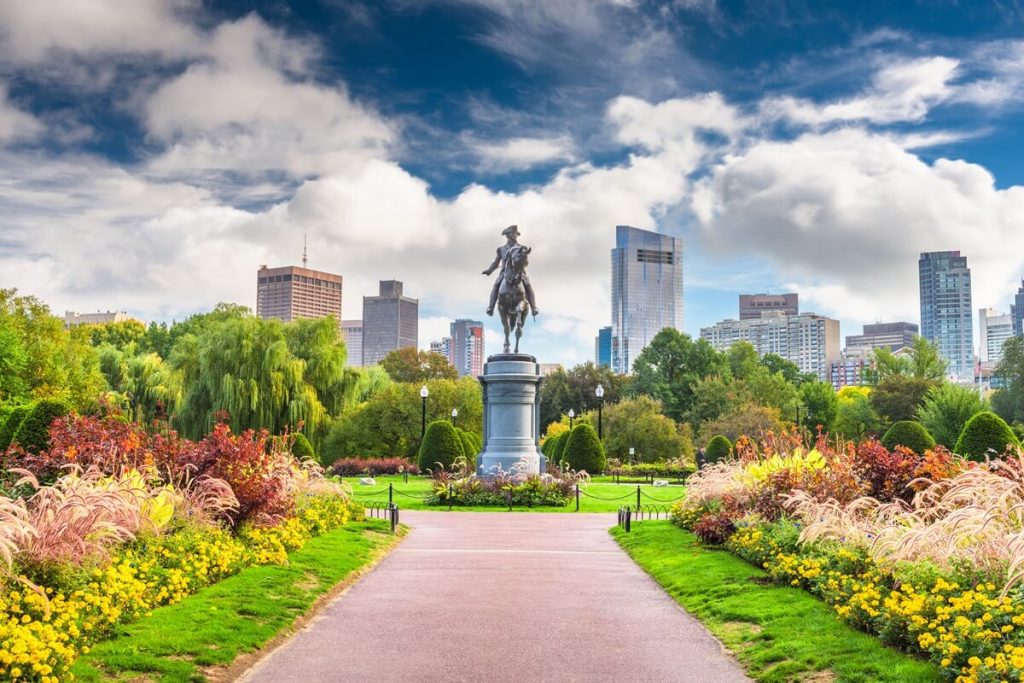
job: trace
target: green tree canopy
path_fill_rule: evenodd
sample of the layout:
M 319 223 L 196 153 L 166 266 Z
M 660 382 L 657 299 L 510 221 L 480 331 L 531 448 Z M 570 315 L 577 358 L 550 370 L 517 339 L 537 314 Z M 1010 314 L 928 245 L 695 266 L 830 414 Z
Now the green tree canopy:
M 917 417 L 938 443 L 950 449 L 954 448 L 961 432 L 972 416 L 989 409 L 987 403 L 973 388 L 950 383 L 944 383 L 928 391 L 917 411 Z
M 679 424 L 662 414 L 662 407 L 658 401 L 646 396 L 625 399 L 605 408 L 603 416 L 603 439 L 606 452 L 612 456 L 624 461 L 628 459 L 629 448 L 633 446 L 637 458 L 642 462 L 654 462 L 683 457 L 689 461 L 693 461 L 694 449 L 689 426 Z M 588 421 L 592 426 L 597 424 L 597 413 L 588 413 Z
M 762 434 L 769 431 L 779 432 L 785 427 L 781 421 L 778 409 L 770 407 L 749 404 L 736 411 L 723 415 L 717 419 L 705 423 L 700 426 L 700 442 L 706 443 L 716 435 L 724 435 L 733 443 L 740 436 L 746 435 L 756 440 L 760 438 Z
M 675 420 L 682 420 L 692 407 L 694 399 L 694 387 L 701 378 L 721 374 L 728 371 L 728 363 L 724 355 L 715 350 L 706 340 L 693 340 L 687 335 L 673 328 L 665 328 L 658 333 L 636 358 L 633 368 L 634 376 L 630 388 L 631 395 L 648 395 L 658 400 L 663 404 L 666 415 Z
M 89 333 L 85 328 L 64 329 L 63 321 L 53 316 L 46 305 L 33 296 L 19 296 L 15 289 L 0 289 L 0 402 L 24 402 L 32 399 L 53 398 L 69 401 L 75 408 L 84 409 L 93 405 L 107 386 L 99 367 L 98 356 L 90 341 Z
M 388 456 L 395 457 L 412 457 L 420 446 L 421 422 L 420 384 L 394 382 L 381 388 L 364 402 L 350 406 L 334 421 L 320 448 L 323 457 L 332 461 L 342 457 Z M 482 434 L 482 396 L 480 383 L 473 378 L 465 377 L 458 380 L 428 380 L 427 421 L 447 419 L 454 407 L 459 411 L 458 423 L 460 427 L 477 435 Z
M 800 389 L 801 400 L 805 410 L 802 419 L 803 426 L 813 432 L 820 424 L 825 431 L 831 432 L 834 428 L 838 413 L 839 402 L 838 397 L 831 383 L 815 380 L 802 385 Z
M 730 372 L 733 378 L 741 380 L 750 378 L 760 364 L 760 361 L 755 347 L 748 341 L 740 341 L 733 344 L 725 353 Z
M 541 386 L 541 397 L 540 416 L 542 429 L 553 422 L 557 422 L 572 409 L 578 414 L 597 409 L 598 401 L 595 392 L 598 385 L 602 386 L 605 392 L 604 399 L 606 407 L 619 401 L 623 393 L 626 378 L 613 372 L 608 368 L 588 362 L 573 367 L 568 370 L 559 369 L 546 376 Z
M 1017 336 L 1007 339 L 1004 343 L 1002 349 L 1002 356 L 995 373 L 1005 382 L 1006 386 L 995 391 L 992 397 L 992 407 L 1005 421 L 1015 423 L 1024 423 L 1024 337 Z
M 393 381 L 422 384 L 428 380 L 437 379 L 449 379 L 453 380 L 458 378 L 458 372 L 448 361 L 446 357 L 436 352 L 422 351 L 412 347 L 406 347 L 388 353 L 381 362 L 381 365 Z
M 837 395 L 837 406 L 834 430 L 840 435 L 848 439 L 858 441 L 868 435 L 876 435 L 880 433 L 883 425 L 882 420 L 873 406 L 870 399 L 870 389 L 866 387 L 844 387 Z
M 303 429 L 315 443 L 327 425 L 331 411 L 340 411 L 354 387 L 356 375 L 344 371 L 345 350 L 334 319 L 306 320 L 286 325 L 276 320 L 262 320 L 248 314 L 236 315 L 237 309 L 227 309 L 196 327 L 197 333 L 187 333 L 175 342 L 169 364 L 181 374 L 182 396 L 173 421 L 185 436 L 197 438 L 208 431 L 218 411 L 226 411 L 233 431 L 239 432 L 248 428 L 265 428 L 276 435 L 287 427 Z
M 940 382 L 945 379 L 947 362 L 940 356 L 937 345 L 918 335 L 907 353 L 896 354 L 886 347 L 875 349 L 873 353 L 875 368 L 871 375 L 875 383 L 880 383 L 895 376 Z
M 907 420 L 913 420 L 927 393 L 939 384 L 936 380 L 907 375 L 898 374 L 888 376 L 880 381 L 871 393 L 871 403 L 879 415 L 890 423 Z

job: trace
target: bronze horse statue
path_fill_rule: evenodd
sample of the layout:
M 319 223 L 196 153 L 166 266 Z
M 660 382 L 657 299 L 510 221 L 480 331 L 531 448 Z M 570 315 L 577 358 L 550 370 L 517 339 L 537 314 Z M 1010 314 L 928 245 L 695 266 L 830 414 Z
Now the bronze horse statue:
M 523 277 L 528 262 L 527 258 L 532 248 L 522 245 L 516 245 L 511 247 L 505 257 L 506 261 L 498 293 L 498 310 L 505 336 L 503 349 L 506 354 L 510 352 L 510 333 L 515 330 L 515 353 L 519 353 L 519 343 L 529 308 Z

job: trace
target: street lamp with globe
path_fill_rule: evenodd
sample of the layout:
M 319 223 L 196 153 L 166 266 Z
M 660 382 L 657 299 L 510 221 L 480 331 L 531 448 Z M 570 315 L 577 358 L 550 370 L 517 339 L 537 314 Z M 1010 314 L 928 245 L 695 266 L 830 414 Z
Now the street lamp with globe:
M 573 428 L 573 424 L 575 416 L 575 412 L 574 410 L 570 408 L 568 412 L 568 416 L 570 421 L 570 432 Z
M 598 434 L 599 440 L 603 438 L 603 428 L 602 430 L 603 414 L 604 388 L 600 383 L 595 390 L 595 394 L 598 399 L 599 420 L 598 429 Z
M 458 410 L 457 408 L 453 408 L 451 412 L 452 423 L 454 427 L 456 424 L 457 419 L 458 415 Z
M 426 385 L 422 385 L 420 392 L 420 396 L 422 401 L 421 424 L 421 442 L 425 435 L 426 410 L 427 404 L 427 399 L 429 395 L 429 391 Z

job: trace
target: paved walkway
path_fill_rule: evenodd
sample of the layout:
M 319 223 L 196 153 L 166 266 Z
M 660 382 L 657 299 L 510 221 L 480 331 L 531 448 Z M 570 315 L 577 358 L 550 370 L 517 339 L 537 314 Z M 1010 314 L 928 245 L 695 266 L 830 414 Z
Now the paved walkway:
M 477 513 L 404 511 L 402 521 L 415 529 L 379 566 L 321 612 L 309 625 L 241 678 L 251 682 L 313 681 L 488 681 L 659 681 L 716 683 L 748 680 L 738 665 L 696 620 L 681 609 L 619 548 L 606 531 L 615 520 L 612 514 Z

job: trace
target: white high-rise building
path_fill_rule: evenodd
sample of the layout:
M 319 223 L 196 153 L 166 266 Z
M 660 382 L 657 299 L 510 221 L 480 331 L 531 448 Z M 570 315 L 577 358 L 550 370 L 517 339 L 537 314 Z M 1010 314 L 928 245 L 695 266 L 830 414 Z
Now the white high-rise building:
M 362 364 L 362 354 L 363 324 L 362 320 L 342 320 L 340 326 L 341 332 L 346 345 L 347 354 L 346 365 L 350 367 L 360 367 Z
M 829 379 L 829 362 L 840 359 L 840 321 L 811 313 L 789 316 L 778 313 L 765 313 L 761 319 L 735 320 L 726 320 L 701 330 L 700 336 L 720 351 L 725 351 L 738 341 L 746 341 L 752 344 L 760 357 L 770 353 L 776 354 L 796 364 L 802 372 L 813 373 L 823 380 Z
M 617 373 L 629 373 L 638 355 L 663 328 L 670 327 L 683 331 L 683 244 L 681 239 L 633 227 L 620 225 L 616 227 L 616 247 L 611 251 L 612 271 L 612 312 L 611 367 Z
M 972 383 L 974 379 L 971 279 L 966 257 L 961 255 L 959 251 L 922 252 L 919 262 L 920 303 L 921 315 L 921 336 L 937 345 L 940 356 L 947 361 L 949 376 L 959 382 Z
M 1011 314 L 998 314 L 993 308 L 981 308 L 978 313 L 980 340 L 979 357 L 981 362 L 994 368 L 1001 360 L 1003 343 L 1009 338 L 1014 336 L 1013 319 Z

